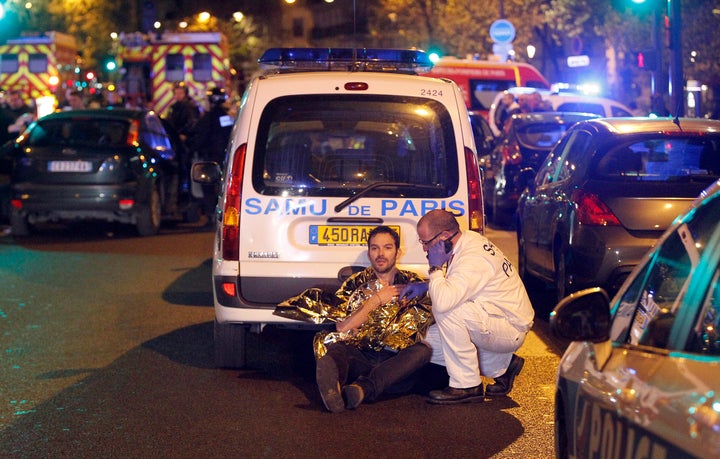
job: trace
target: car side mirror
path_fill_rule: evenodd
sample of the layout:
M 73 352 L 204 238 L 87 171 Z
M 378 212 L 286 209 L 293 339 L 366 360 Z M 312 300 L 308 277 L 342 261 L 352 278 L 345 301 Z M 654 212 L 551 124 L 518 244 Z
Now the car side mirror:
M 550 328 L 557 337 L 573 341 L 589 341 L 595 343 L 605 342 L 609 339 L 611 320 L 608 295 L 604 289 L 597 287 L 579 291 L 568 296 L 559 302 L 550 315 Z
M 534 184 L 534 180 L 536 175 L 536 171 L 531 168 L 525 168 L 520 171 L 518 178 L 518 185 L 520 190 L 524 189 L 532 184 Z
M 216 162 L 206 161 L 200 161 L 193 164 L 191 170 L 191 177 L 194 182 L 205 184 L 211 184 L 218 183 L 222 177 L 222 172 L 220 167 Z

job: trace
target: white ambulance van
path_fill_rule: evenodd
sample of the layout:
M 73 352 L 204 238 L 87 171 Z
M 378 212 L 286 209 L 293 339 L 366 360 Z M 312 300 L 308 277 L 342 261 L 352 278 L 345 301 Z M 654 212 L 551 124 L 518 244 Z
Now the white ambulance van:
M 242 99 L 222 173 L 206 162 L 194 165 L 193 179 L 207 182 L 218 178 L 222 185 L 218 206 L 212 271 L 214 295 L 216 364 L 221 367 L 244 366 L 246 332 L 258 332 L 267 324 L 291 327 L 312 326 L 273 314 L 277 304 L 313 286 L 335 291 L 344 278 L 369 265 L 366 253 L 367 233 L 378 224 L 396 228 L 401 238 L 400 266 L 427 275 L 427 261 L 415 230 L 418 219 L 432 209 L 445 208 L 458 216 L 463 229 L 483 232 L 484 217 L 479 170 L 467 109 L 458 87 L 449 80 L 416 75 L 433 66 L 424 51 L 404 50 L 276 48 L 267 51 L 259 61 L 267 73 L 252 80 Z

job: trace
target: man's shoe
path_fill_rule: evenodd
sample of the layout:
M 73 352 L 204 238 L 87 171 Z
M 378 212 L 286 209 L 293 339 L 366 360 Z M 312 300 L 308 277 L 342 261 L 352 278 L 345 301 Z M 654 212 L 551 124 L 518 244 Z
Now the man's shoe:
M 442 390 L 436 390 L 430 391 L 428 402 L 435 404 L 454 404 L 480 402 L 484 400 L 484 396 L 483 385 L 481 384 L 474 387 L 458 389 L 449 386 Z
M 345 407 L 348 409 L 354 409 L 358 407 L 363 401 L 365 397 L 365 393 L 361 385 L 357 384 L 351 384 L 343 387 L 342 390 L 342 394 L 346 402 Z
M 505 396 L 512 390 L 514 381 L 517 376 L 523 367 L 524 363 L 524 359 L 516 354 L 513 354 L 511 361 L 505 373 L 498 377 L 494 378 L 494 384 L 491 384 L 486 387 L 486 393 L 488 397 L 497 396 Z
M 322 399 L 325 406 L 328 411 L 335 413 L 343 411 L 345 405 L 341 394 L 341 390 L 337 365 L 331 357 L 326 355 L 316 361 L 316 382 Z

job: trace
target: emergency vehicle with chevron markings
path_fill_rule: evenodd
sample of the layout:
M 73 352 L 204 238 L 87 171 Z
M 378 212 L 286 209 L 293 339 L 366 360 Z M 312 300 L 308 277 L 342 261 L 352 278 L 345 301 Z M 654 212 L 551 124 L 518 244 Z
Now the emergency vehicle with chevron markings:
M 35 100 L 46 97 L 62 98 L 64 85 L 73 85 L 76 78 L 75 69 L 77 65 L 78 50 L 75 38 L 67 34 L 51 31 L 41 35 L 16 38 L 7 40 L 5 44 L 0 45 L 0 87 L 5 90 L 14 89 L 21 89 L 25 92 L 26 96 Z
M 118 58 L 121 71 L 120 92 L 125 99 L 140 102 L 164 116 L 173 102 L 173 86 L 182 81 L 189 89 L 190 96 L 194 98 L 200 107 L 204 105 L 206 91 L 214 87 L 229 88 L 230 73 L 227 39 L 219 32 L 165 32 L 157 34 L 145 34 L 139 33 L 121 34 Z

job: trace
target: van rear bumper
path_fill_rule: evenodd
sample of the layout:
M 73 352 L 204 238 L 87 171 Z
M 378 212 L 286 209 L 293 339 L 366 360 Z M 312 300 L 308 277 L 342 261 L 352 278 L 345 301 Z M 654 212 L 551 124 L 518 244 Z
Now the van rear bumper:
M 215 301 L 217 305 L 228 308 L 247 309 L 266 309 L 274 312 L 276 305 L 285 300 L 301 293 L 305 290 L 312 287 L 320 288 L 333 292 L 337 290 L 340 284 L 337 279 L 315 278 L 295 278 L 279 277 L 273 278 L 259 277 L 213 276 Z

